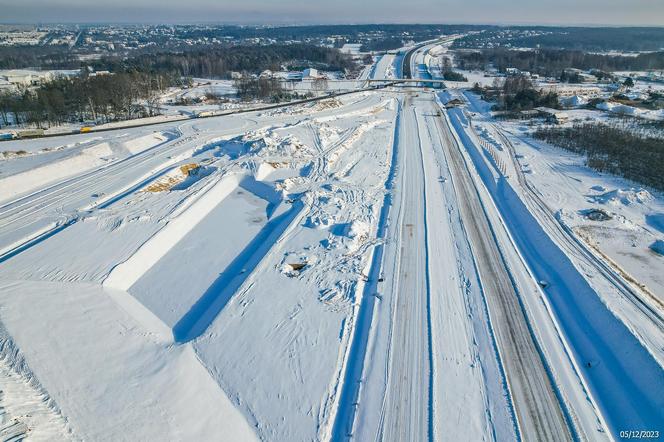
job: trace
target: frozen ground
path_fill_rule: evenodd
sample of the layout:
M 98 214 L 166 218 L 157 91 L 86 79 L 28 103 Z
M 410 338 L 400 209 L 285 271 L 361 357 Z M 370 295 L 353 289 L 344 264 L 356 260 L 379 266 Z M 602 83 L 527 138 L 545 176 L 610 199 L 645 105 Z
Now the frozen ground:
M 658 429 L 664 419 L 662 304 L 663 283 L 664 201 L 656 192 L 585 169 L 580 158 L 532 141 L 521 126 L 491 120 L 485 104 L 471 94 L 452 90 L 468 104 L 446 111 L 439 102 L 447 97 L 431 90 L 394 88 L 257 112 L 62 137 L 0 143 L 0 221 L 0 436 L 27 435 L 29 440 L 612 440 L 621 429 Z M 383 55 L 361 78 L 400 78 L 404 62 L 430 64 L 446 47 L 430 41 L 408 57 Z
M 15 185 L 3 208 L 2 323 L 8 328 L 6 339 L 20 351 L 57 411 L 67 418 L 70 437 L 88 439 L 149 438 L 159 433 L 168 439 L 210 439 L 226 433 L 226 438 L 311 439 L 322 433 L 334 410 L 335 392 L 358 291 L 373 242 L 372 233 L 390 160 L 389 149 L 396 101 L 390 95 L 361 95 L 298 107 L 289 112 L 269 112 L 219 123 L 215 121 L 190 122 L 150 135 L 109 134 L 87 143 L 35 142 L 27 156 L 7 160 L 8 180 L 25 173 L 41 180 L 41 166 L 30 170 L 30 164 L 45 163 L 49 167 L 69 165 L 87 150 L 104 145 L 107 163 L 66 169 L 68 175 L 23 188 Z M 33 303 L 43 305 L 33 314 L 17 314 Z M 122 426 L 113 425 L 105 414 L 124 419 Z M 211 426 L 206 416 L 228 416 Z M 143 406 L 128 406 L 126 401 L 138 397 Z M 162 404 L 156 420 L 150 404 Z M 168 379 L 178 380 L 168 388 L 157 386 Z M 83 317 L 74 328 L 66 318 Z M 191 398 L 201 396 L 199 407 L 191 407 Z M 41 156 L 63 152 L 49 162 Z M 114 383 L 129 383 L 133 388 L 113 387 Z M 264 351 L 242 351 L 258 344 Z M 185 432 L 176 422 L 191 422 Z M 78 379 L 75 391 L 66 379 Z M 76 342 L 65 350 L 57 343 Z M 261 327 L 246 328 L 247 320 Z
M 532 273 L 545 282 L 545 291 L 550 293 L 549 302 L 563 339 L 569 343 L 571 352 L 586 368 L 582 371 L 585 383 L 612 431 L 627 425 L 650 420 L 653 426 L 661 417 L 661 399 L 657 397 L 663 385 L 654 379 L 662 378 L 662 327 L 661 304 L 644 286 L 642 281 L 635 279 L 607 259 L 565 222 L 557 205 L 566 201 L 539 189 L 528 166 L 515 148 L 516 144 L 503 134 L 498 125 L 488 124 L 484 113 L 475 118 L 472 127 L 456 108 L 453 123 L 464 130 L 465 144 L 472 147 L 470 151 L 497 206 L 507 216 L 505 220 Z M 596 198 L 586 196 L 586 203 L 605 204 L 615 196 L 624 196 L 627 202 L 650 197 L 647 193 L 631 190 L 626 192 L 603 192 Z M 575 169 L 558 164 L 558 168 L 544 172 L 550 176 L 573 178 L 577 192 L 584 192 L 583 179 L 572 177 Z M 658 273 L 661 262 L 655 262 L 644 275 L 646 281 Z M 607 180 L 584 168 L 579 168 L 586 180 Z M 472 94 L 467 94 L 473 110 L 480 111 L 484 108 Z M 547 188 L 563 194 L 570 184 L 558 183 Z M 530 150 L 529 158 L 540 157 L 539 149 Z M 618 384 L 625 385 L 626 391 L 620 393 L 615 389 Z M 622 397 L 623 401 L 606 399 L 615 394 Z M 489 165 L 479 167 L 482 156 Z M 554 165 L 551 156 L 548 165 Z M 579 325 L 579 317 L 585 318 Z M 623 377 L 630 381 L 618 380 Z
M 664 194 L 617 177 L 596 172 L 585 166 L 583 157 L 543 143 L 527 136 L 532 128 L 515 123 L 506 122 L 500 125 L 477 123 L 476 127 L 489 143 L 495 143 L 500 148 L 499 130 L 511 139 L 519 166 L 527 179 L 547 203 L 561 223 L 568 227 L 590 246 L 610 260 L 613 265 L 636 280 L 644 291 L 650 292 L 661 306 L 664 300 L 664 257 L 653 250 L 652 246 L 664 237 L 664 215 Z M 570 116 L 581 120 L 601 118 L 593 111 L 572 111 Z

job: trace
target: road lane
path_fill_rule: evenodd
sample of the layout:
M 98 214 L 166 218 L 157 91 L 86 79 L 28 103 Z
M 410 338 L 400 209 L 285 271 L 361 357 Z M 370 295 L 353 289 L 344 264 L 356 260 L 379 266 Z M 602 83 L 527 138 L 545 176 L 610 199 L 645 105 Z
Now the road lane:
M 389 364 L 385 403 L 385 412 L 381 429 L 382 439 L 389 441 L 423 441 L 429 439 L 430 375 L 427 272 L 424 174 L 422 162 L 422 148 L 414 106 L 420 98 L 412 100 L 408 97 L 400 120 L 402 127 L 399 133 L 399 145 L 403 153 L 401 190 L 401 216 L 398 222 L 398 238 L 397 273 L 392 290 L 396 306 L 392 323 L 391 355 Z
M 480 202 L 478 194 L 461 152 L 444 119 L 435 119 L 437 124 L 460 205 L 459 209 L 471 244 L 487 301 L 491 322 L 496 338 L 502 363 L 505 371 L 522 438 L 526 440 L 548 441 L 571 440 L 572 436 L 555 391 L 529 328 L 507 268 L 497 245 L 488 219 Z

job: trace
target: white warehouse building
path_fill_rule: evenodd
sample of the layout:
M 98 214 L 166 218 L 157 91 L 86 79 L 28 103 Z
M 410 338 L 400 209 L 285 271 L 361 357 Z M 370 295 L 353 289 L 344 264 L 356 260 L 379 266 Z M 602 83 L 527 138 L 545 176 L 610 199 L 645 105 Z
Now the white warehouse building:
M 318 70 L 313 68 L 308 68 L 303 70 L 303 78 L 308 79 L 312 79 L 319 78 L 320 76 Z

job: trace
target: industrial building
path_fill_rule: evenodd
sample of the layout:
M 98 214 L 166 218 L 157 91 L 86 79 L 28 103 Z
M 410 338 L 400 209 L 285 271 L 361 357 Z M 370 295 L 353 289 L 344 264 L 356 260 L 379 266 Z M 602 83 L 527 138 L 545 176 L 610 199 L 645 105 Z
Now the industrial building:
M 569 115 L 565 112 L 559 110 L 546 107 L 537 107 L 535 110 L 549 122 L 557 124 L 563 124 L 569 121 Z
M 317 69 L 312 68 L 308 68 L 303 71 L 302 75 L 304 79 L 313 79 L 320 78 L 320 75 Z

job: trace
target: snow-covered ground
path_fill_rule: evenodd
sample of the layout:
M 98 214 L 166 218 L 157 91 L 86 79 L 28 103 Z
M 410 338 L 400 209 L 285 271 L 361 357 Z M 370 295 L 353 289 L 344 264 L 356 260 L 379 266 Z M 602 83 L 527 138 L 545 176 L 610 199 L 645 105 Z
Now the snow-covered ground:
M 67 144 L 49 142 L 22 143 L 16 142 L 6 143 L 0 147 L 4 154 L 4 161 L 0 161 L 0 202 L 6 201 L 71 177 L 84 174 L 89 171 L 142 152 L 155 147 L 176 136 L 174 132 L 155 132 L 137 136 L 123 134 L 104 140 L 100 137 L 87 137 L 83 140 Z M 16 145 L 17 151 L 12 150 Z
M 29 440 L 431 440 L 612 440 L 621 429 L 654 429 L 662 422 L 664 343 L 661 321 L 664 286 L 664 197 L 655 191 L 586 169 L 581 158 L 528 138 L 528 125 L 492 120 L 486 104 L 457 84 L 451 93 L 468 102 L 457 109 L 443 109 L 438 91 L 407 88 L 366 91 L 310 103 L 205 119 L 167 120 L 151 126 L 0 143 L 0 436 L 27 434 Z M 401 78 L 403 56 L 383 55 L 349 87 L 360 87 L 365 79 Z M 447 43 L 429 42 L 414 53 L 411 64 L 428 63 L 433 70 Z M 218 93 L 233 94 L 230 83 L 218 82 L 172 93 L 196 97 L 213 87 Z M 578 109 L 569 112 L 576 119 L 607 118 L 603 112 Z
M 237 92 L 232 80 L 224 80 L 202 79 L 197 78 L 193 79 L 195 86 L 185 90 L 177 98 L 190 99 L 196 99 L 205 95 L 216 96 L 234 96 Z
M 495 131 L 499 129 L 512 138 L 518 162 L 527 179 L 541 195 L 560 221 L 574 231 L 593 248 L 610 258 L 614 265 L 635 278 L 645 291 L 655 294 L 660 303 L 664 303 L 664 257 L 653 251 L 652 246 L 659 240 L 664 239 L 664 228 L 662 224 L 664 209 L 664 196 L 659 192 L 621 178 L 593 171 L 585 165 L 585 158 L 527 136 L 533 128 L 517 122 L 506 122 L 490 125 L 479 122 L 475 127 L 490 141 L 500 146 L 500 141 Z M 569 110 L 570 123 L 601 120 L 606 118 L 603 114 L 590 110 Z M 469 93 L 468 97 L 476 101 L 477 97 Z
M 166 439 L 240 439 L 255 438 L 303 440 L 323 436 L 332 418 L 340 373 L 364 268 L 367 263 L 388 167 L 395 102 L 389 95 L 359 95 L 300 106 L 288 112 L 272 111 L 235 118 L 220 126 L 215 120 L 191 121 L 143 136 L 145 129 L 94 137 L 82 135 L 58 143 L 55 139 L 13 143 L 31 153 L 6 161 L 7 181 L 29 173 L 35 180 L 23 187 L 12 185 L 3 207 L 1 288 L 2 322 L 7 329 L 5 338 L 32 369 L 31 379 L 38 379 L 55 411 L 66 417 L 71 438 L 93 439 L 151 438 L 160 434 Z M 98 154 L 86 164 L 77 163 L 92 148 Z M 67 173 L 56 177 L 41 167 L 66 169 Z M 49 163 L 40 156 L 63 152 Z M 43 306 L 25 313 L 28 304 Z M 29 169 L 40 161 L 49 164 Z
M 471 126 L 459 108 L 454 110 L 454 121 L 497 206 L 501 211 L 513 237 L 532 273 L 543 280 L 549 303 L 563 339 L 569 343 L 571 353 L 579 365 L 586 364 L 583 374 L 588 389 L 612 432 L 627 425 L 653 425 L 661 416 L 661 380 L 663 357 L 662 312 L 660 275 L 664 266 L 663 258 L 647 247 L 653 238 L 652 217 L 661 210 L 661 197 L 618 178 L 603 176 L 583 166 L 581 158 L 536 143 L 521 134 L 514 135 L 486 117 L 485 107 L 473 94 L 467 93 L 471 109 L 478 112 Z M 611 220 L 595 221 L 589 217 L 599 209 L 611 216 Z M 622 379 L 630 379 L 625 392 L 619 394 L 615 385 L 625 385 Z
M 664 109 L 654 110 L 641 109 L 636 107 L 612 102 L 609 101 L 598 104 L 596 108 L 612 113 L 629 116 L 654 120 L 664 120 Z

